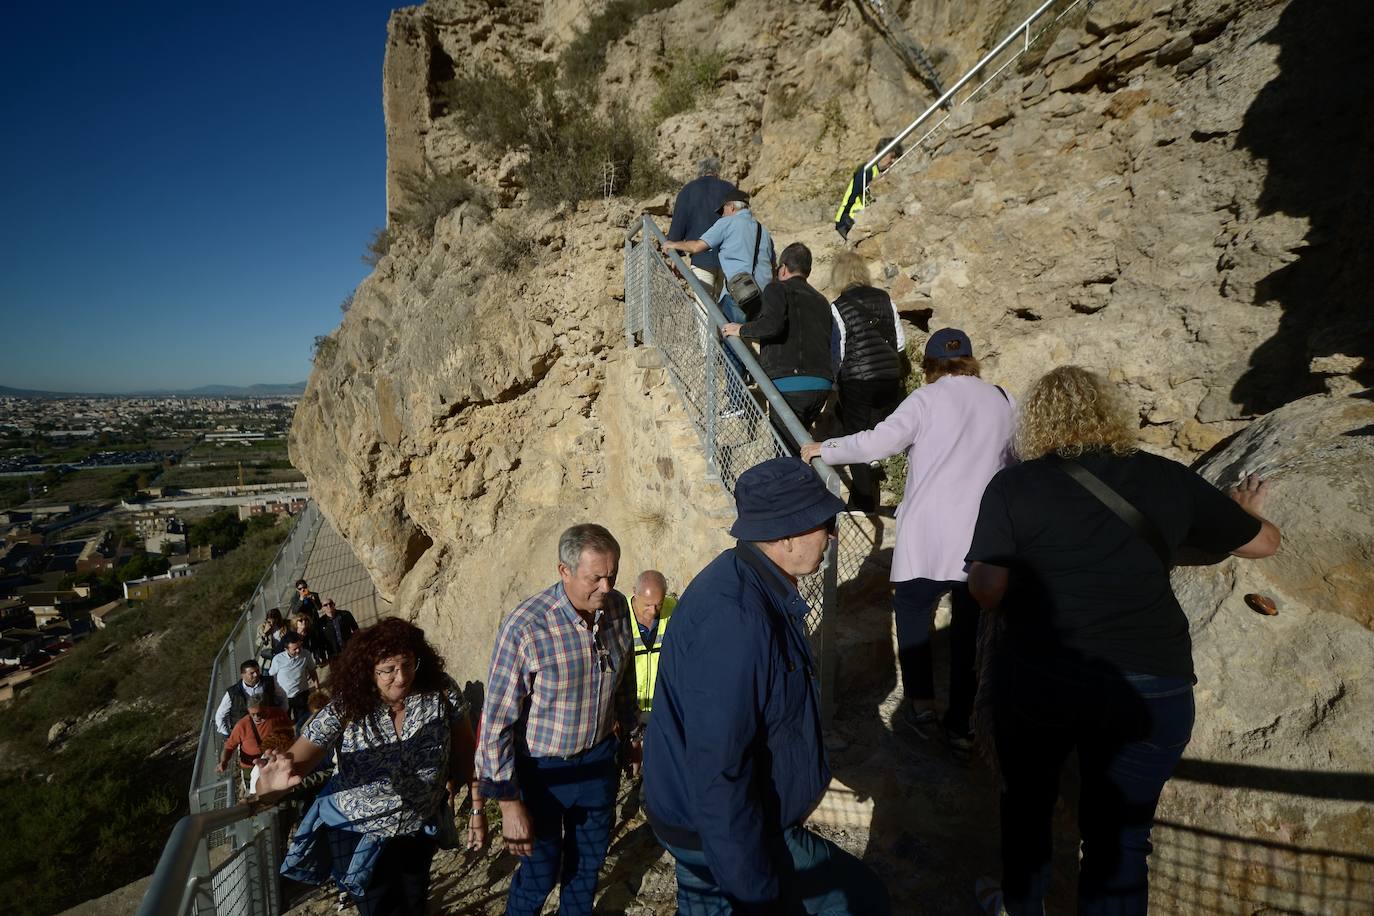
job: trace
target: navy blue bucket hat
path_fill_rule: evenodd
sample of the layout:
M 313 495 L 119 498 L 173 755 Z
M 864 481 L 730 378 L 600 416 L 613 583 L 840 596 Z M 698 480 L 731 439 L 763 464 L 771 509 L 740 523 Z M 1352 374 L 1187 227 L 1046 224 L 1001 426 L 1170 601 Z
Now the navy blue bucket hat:
M 746 470 L 737 480 L 735 489 L 737 519 L 729 531 L 731 535 L 742 541 L 771 541 L 799 534 L 822 525 L 844 510 L 846 503 L 830 491 L 811 467 L 796 457 L 779 457 L 765 461 Z

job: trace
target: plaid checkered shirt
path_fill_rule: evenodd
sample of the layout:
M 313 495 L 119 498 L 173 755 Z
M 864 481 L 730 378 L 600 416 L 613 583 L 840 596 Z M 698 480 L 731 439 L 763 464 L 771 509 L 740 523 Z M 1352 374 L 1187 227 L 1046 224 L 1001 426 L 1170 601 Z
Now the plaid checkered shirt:
M 502 623 L 498 631 L 488 678 L 476 766 L 483 798 L 510 799 L 519 797 L 515 768 L 516 753 L 536 757 L 568 757 L 590 749 L 612 734 L 617 720 L 624 740 L 636 724 L 636 709 L 630 613 L 624 597 L 613 591 L 589 627 L 570 604 L 561 582 L 522 602 Z

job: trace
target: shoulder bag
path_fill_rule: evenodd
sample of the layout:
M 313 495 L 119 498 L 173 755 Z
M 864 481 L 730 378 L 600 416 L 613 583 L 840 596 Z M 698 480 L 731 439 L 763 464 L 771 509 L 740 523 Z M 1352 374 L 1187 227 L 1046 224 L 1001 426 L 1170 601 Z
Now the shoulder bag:
M 1172 553 L 1157 526 L 1133 505 L 1102 480 L 1076 461 L 1060 458 L 1054 463 L 1135 531 L 1152 548 L 1167 572 L 1173 566 Z
M 753 270 L 757 262 L 757 258 L 761 237 L 762 225 L 756 222 L 756 235 L 753 251 L 748 270 L 738 271 L 726 280 L 726 288 L 736 304 L 742 310 L 749 314 L 755 302 L 761 295 L 761 290 L 754 276 Z

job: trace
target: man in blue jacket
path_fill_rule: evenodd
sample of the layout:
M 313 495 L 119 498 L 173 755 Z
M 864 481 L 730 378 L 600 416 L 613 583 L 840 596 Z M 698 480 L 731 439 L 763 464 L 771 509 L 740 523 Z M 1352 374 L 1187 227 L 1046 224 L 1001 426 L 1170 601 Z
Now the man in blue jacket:
M 808 606 L 797 590 L 797 579 L 818 571 L 843 504 L 799 458 L 775 458 L 748 469 L 736 482 L 737 519 L 730 533 L 740 540 L 698 574 L 681 596 L 661 652 L 658 685 L 645 744 L 645 808 L 656 835 L 676 860 L 679 914 L 888 914 L 887 894 L 879 878 L 853 856 L 801 826 L 831 781 L 822 740 L 815 664 L 803 628 Z

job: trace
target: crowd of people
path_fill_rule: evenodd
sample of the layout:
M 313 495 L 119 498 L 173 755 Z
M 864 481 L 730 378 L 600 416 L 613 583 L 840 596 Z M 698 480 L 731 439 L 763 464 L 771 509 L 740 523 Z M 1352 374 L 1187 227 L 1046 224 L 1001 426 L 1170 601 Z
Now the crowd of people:
M 1066 757 L 1076 752 L 1081 783 L 1079 912 L 1143 914 L 1148 906 L 1147 863 L 1155 806 L 1192 733 L 1194 680 L 1187 621 L 1167 575 L 1181 549 L 1259 559 L 1279 549 L 1279 530 L 1261 515 L 1268 484 L 1249 476 L 1224 493 L 1181 464 L 1140 451 L 1122 394 L 1098 374 L 1072 365 L 1051 369 L 1018 399 L 986 380 L 967 333 L 943 327 L 925 340 L 917 390 L 903 391 L 905 335 L 891 301 L 852 251 L 833 261 L 834 302 L 810 286 L 811 251 L 795 241 L 774 257 L 772 238 L 749 212 L 749 200 L 708 160 L 679 197 L 666 247 L 690 254 L 697 285 L 717 297 L 728 320 L 720 334 L 757 343 L 760 365 L 809 433 L 836 389 L 840 437 L 794 437 L 801 457 L 775 457 L 746 470 L 735 482 L 734 546 L 703 563 L 678 596 L 658 570 L 640 570 L 628 595 L 618 589 L 622 546 L 605 526 L 580 522 L 561 533 L 549 585 L 505 614 L 496 633 L 480 712 L 470 706 L 419 627 L 392 617 L 364 629 L 300 584 L 298 607 L 263 624 L 264 671 L 250 659 L 215 717 L 231 748 L 260 750 L 256 788 L 267 798 L 331 772 L 295 829 L 282 873 L 301 881 L 335 881 L 364 914 L 424 913 L 435 850 L 488 844 L 488 813 L 499 809 L 505 850 L 519 859 L 505 902 L 509 916 L 536 916 L 557 887 L 563 916 L 590 915 L 623 780 L 636 782 L 650 829 L 674 861 L 679 914 L 886 914 L 892 910 L 883 881 L 868 866 L 806 825 L 830 782 L 814 659 L 803 624 L 809 609 L 797 583 L 819 569 L 843 513 L 876 511 L 882 498 L 872 463 L 895 454 L 908 458 L 891 573 L 903 701 L 891 724 L 920 738 L 939 737 L 962 760 L 977 743 L 989 750 L 1001 779 L 1001 878 L 980 880 L 975 892 L 987 913 L 1043 914 L 1052 863 L 1051 818 Z M 937 701 L 930 639 L 935 610 L 945 594 L 952 606 L 948 691 Z M 848 502 L 830 492 L 809 462 L 850 468 Z M 453 807 L 471 800 L 466 837 L 458 836 Z M 328 702 L 316 692 L 327 669 Z

